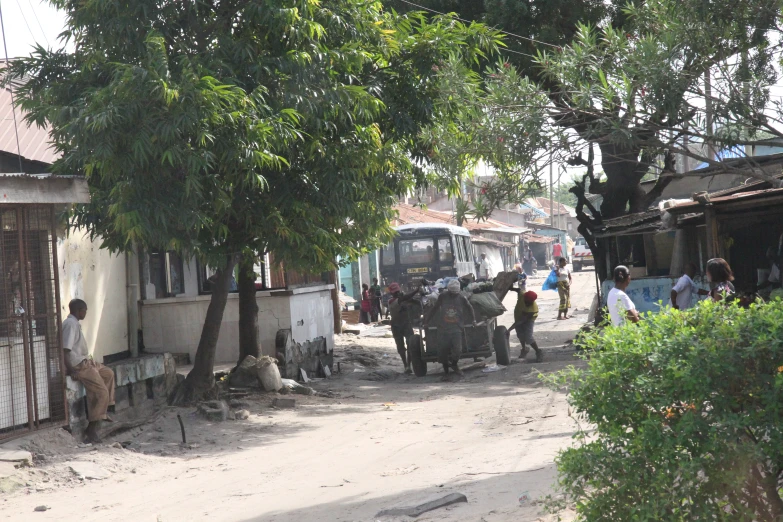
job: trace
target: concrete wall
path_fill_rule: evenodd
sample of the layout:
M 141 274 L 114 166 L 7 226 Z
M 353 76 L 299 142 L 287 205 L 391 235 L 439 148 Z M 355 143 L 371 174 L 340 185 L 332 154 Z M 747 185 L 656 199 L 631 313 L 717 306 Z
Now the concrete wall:
M 324 289 L 313 292 L 293 295 L 289 298 L 291 328 L 294 342 L 301 343 L 314 340 L 319 337 L 325 337 L 328 351 L 332 351 L 334 344 L 334 328 L 333 309 L 330 289 Z M 286 298 L 273 297 L 271 298 L 285 302 Z
M 680 277 L 653 277 L 647 278 L 632 279 L 631 283 L 625 291 L 633 302 L 640 313 L 649 312 L 656 313 L 660 311 L 662 305 L 667 307 L 670 303 L 670 294 L 672 288 Z M 614 287 L 614 283 L 608 280 L 603 282 L 601 287 L 602 293 L 602 305 L 606 307 L 606 298 L 610 289 Z M 698 287 L 709 291 L 709 286 L 705 281 L 700 278 L 696 278 L 695 281 Z M 694 294 L 692 303 L 695 304 L 700 298 L 704 299 L 705 297 Z
M 126 302 L 126 264 L 124 254 L 114 255 L 99 247 L 99 243 L 92 241 L 80 231 L 73 231 L 67 238 L 62 231 L 58 231 L 57 252 L 60 287 L 61 313 L 63 320 L 69 315 L 68 304 L 74 297 L 87 301 L 88 313 L 86 318 L 82 323 L 82 329 L 88 345 L 97 361 L 102 361 L 104 356 L 128 350 Z
M 275 356 L 275 338 L 279 329 L 291 329 L 294 341 L 300 343 L 324 336 L 330 350 L 333 346 L 334 325 L 330 291 L 333 285 L 323 285 L 316 287 L 299 288 L 292 291 L 257 291 L 260 338 L 263 354 Z M 194 359 L 210 299 L 210 295 L 190 297 L 178 297 L 143 301 L 141 309 L 145 348 L 149 352 L 188 353 Z M 236 362 L 238 355 L 238 294 L 229 294 L 217 345 L 216 362 Z

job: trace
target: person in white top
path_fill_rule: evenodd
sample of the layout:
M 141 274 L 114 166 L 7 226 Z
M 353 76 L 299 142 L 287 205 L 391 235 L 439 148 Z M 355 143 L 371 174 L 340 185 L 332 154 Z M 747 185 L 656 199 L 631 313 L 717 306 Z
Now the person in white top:
M 781 280 L 780 261 L 777 254 L 777 249 L 774 247 L 769 247 L 766 253 L 766 256 L 770 264 L 770 272 L 766 281 L 757 285 L 756 287 L 756 291 L 762 290 L 769 287 L 776 288 L 781 288 Z
M 81 329 L 80 321 L 86 317 L 87 311 L 87 305 L 83 300 L 75 299 L 69 303 L 70 314 L 62 323 L 62 335 L 65 365 L 69 376 L 84 385 L 87 400 L 88 418 L 89 423 L 85 433 L 87 442 L 100 442 L 98 431 L 101 421 L 113 421 L 107 414 L 108 407 L 115 404 L 115 377 L 113 371 L 92 359 Z
M 686 264 L 685 272 L 673 287 L 670 295 L 672 308 L 680 310 L 686 310 L 692 307 L 692 297 L 693 293 L 704 296 L 709 295 L 709 291 L 698 288 L 693 280 L 697 272 L 697 266 L 693 262 Z
M 571 271 L 567 267 L 567 261 L 565 257 L 561 257 L 558 261 L 558 267 L 556 271 L 558 278 L 557 287 L 560 300 L 557 320 L 570 319 L 567 315 L 567 311 L 570 306 L 570 288 L 572 281 Z
M 490 268 L 490 263 L 486 256 L 486 253 L 482 253 L 481 258 L 479 264 L 479 279 L 483 280 L 487 280 L 491 277 Z
M 627 320 L 635 323 L 639 323 L 640 317 L 635 305 L 625 291 L 631 281 L 631 277 L 630 272 L 627 267 L 620 265 L 614 269 L 614 278 L 615 286 L 609 292 L 607 296 L 607 305 L 610 313 L 611 321 L 614 326 L 619 326 Z

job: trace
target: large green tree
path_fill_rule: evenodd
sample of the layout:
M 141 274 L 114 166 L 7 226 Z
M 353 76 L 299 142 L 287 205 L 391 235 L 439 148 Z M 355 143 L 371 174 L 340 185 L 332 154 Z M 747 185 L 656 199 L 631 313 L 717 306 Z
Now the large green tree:
M 605 278 L 603 253 L 593 240 L 592 232 L 602 226 L 603 220 L 649 208 L 675 176 L 675 156 L 691 157 L 691 166 L 703 162 L 718 166 L 716 151 L 754 143 L 759 130 L 780 137 L 781 109 L 769 90 L 778 78 L 774 65 L 780 60 L 780 4 L 775 0 L 682 0 L 652 0 L 624 3 L 580 4 L 585 10 L 578 15 L 557 2 L 486 2 L 481 18 L 519 36 L 509 36 L 508 41 L 531 47 L 521 55 L 508 55 L 548 99 L 540 108 L 547 112 L 546 138 L 552 159 L 586 169 L 587 174 L 574 189 L 579 201 L 580 232 L 587 238 L 598 257 L 598 274 Z M 547 36 L 514 26 L 527 18 L 514 17 L 516 11 L 538 15 L 552 7 L 546 27 L 560 29 Z M 497 107 L 522 117 L 530 111 L 536 94 L 525 86 L 518 94 L 530 100 Z M 750 175 L 778 184 L 748 161 Z M 643 190 L 640 183 L 644 177 L 658 180 L 650 191 Z M 601 195 L 600 208 L 591 208 L 587 194 Z M 721 164 L 722 171 L 731 174 L 739 170 Z M 593 174 L 600 169 L 603 179 Z M 543 164 L 529 166 L 535 170 Z
M 215 348 L 235 264 L 242 261 L 240 282 L 248 284 L 247 262 L 271 250 L 288 266 L 316 271 L 333 268 L 335 257 L 352 258 L 390 238 L 389 220 L 394 197 L 421 181 L 408 155 L 421 126 L 430 122 L 438 86 L 434 65 L 454 55 L 472 61 L 496 44 L 495 34 L 480 25 L 467 26 L 449 18 L 430 19 L 413 14 L 401 18 L 383 10 L 378 2 L 348 0 L 320 3 L 312 0 L 264 1 L 201 0 L 189 2 L 151 0 L 129 3 L 108 0 L 86 3 L 56 0 L 68 17 L 68 36 L 75 41 L 75 51 L 38 49 L 33 56 L 13 63 L 10 77 L 26 79 L 19 98 L 31 121 L 51 126 L 53 143 L 62 154 L 55 171 L 87 174 L 93 201 L 75 211 L 72 226 L 85 227 L 108 248 L 121 251 L 134 245 L 193 252 L 218 270 L 194 365 L 181 391 L 180 399 L 198 398 L 212 388 Z M 251 354 L 258 346 L 251 334 L 242 349 Z M 243 302 L 253 301 L 251 292 L 242 292 Z

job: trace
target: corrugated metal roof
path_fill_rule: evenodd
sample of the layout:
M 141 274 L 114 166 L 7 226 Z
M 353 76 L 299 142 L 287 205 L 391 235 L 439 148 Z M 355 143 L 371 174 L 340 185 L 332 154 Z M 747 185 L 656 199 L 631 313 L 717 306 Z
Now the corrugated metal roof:
M 396 226 L 408 224 L 425 223 L 438 223 L 457 224 L 450 213 L 428 210 L 402 203 L 398 203 L 395 207 L 398 213 L 398 218 L 394 220 L 392 224 Z M 517 227 L 511 227 L 507 224 L 493 219 L 489 219 L 481 222 L 467 221 L 463 222 L 462 226 L 470 231 L 490 231 L 513 234 L 518 233 L 517 230 L 524 230 Z
M 48 129 L 28 125 L 24 120 L 24 113 L 19 109 L 14 109 L 12 102 L 12 93 L 9 85 L 0 89 L 0 150 L 16 155 L 20 153 L 23 158 L 49 164 L 53 163 L 59 156 L 51 146 Z M 14 126 L 14 111 L 16 116 L 19 144 L 18 148 L 16 133 Z M 5 69 L 5 63 L 0 61 L 0 70 Z
M 556 201 L 550 202 L 550 198 L 540 197 L 532 197 L 527 200 L 536 205 L 536 207 L 549 215 L 551 204 L 552 212 L 555 216 L 566 214 L 571 216 L 571 210 L 565 205 Z
M 783 196 L 783 188 L 769 189 L 741 192 L 727 195 L 720 195 L 716 197 L 714 194 L 710 194 L 710 203 L 716 206 L 747 200 L 760 199 L 771 197 Z M 681 214 L 695 211 L 704 206 L 695 200 L 691 202 L 683 203 L 674 206 L 669 209 L 670 213 Z
M 523 236 L 525 240 L 530 243 L 550 243 L 554 242 L 556 238 L 553 236 L 543 236 L 529 233 L 525 233 Z
M 471 236 L 471 242 L 475 244 L 489 244 L 497 246 L 512 248 L 517 246 L 513 243 L 499 241 L 487 238 L 480 236 Z

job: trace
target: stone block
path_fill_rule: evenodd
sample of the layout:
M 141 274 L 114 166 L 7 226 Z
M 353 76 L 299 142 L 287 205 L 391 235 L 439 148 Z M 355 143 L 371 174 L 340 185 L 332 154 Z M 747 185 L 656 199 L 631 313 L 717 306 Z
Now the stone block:
M 130 393 L 129 386 L 121 386 L 115 387 L 115 411 L 119 412 L 130 407 L 131 406 L 130 397 Z
M 286 398 L 278 397 L 273 399 L 272 404 L 273 407 L 283 409 L 292 409 L 296 407 L 296 403 L 295 399 L 291 398 Z
M 146 383 L 144 380 L 139 382 L 135 382 L 131 384 L 132 401 L 131 401 L 134 407 L 138 407 L 143 405 L 148 399 L 147 396 Z
M 222 422 L 228 419 L 230 411 L 227 403 L 222 400 L 218 400 L 214 401 L 207 401 L 199 404 L 198 409 L 199 414 L 208 420 L 216 422 Z

